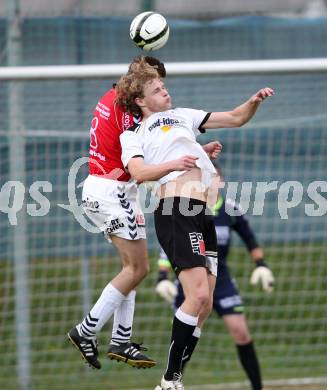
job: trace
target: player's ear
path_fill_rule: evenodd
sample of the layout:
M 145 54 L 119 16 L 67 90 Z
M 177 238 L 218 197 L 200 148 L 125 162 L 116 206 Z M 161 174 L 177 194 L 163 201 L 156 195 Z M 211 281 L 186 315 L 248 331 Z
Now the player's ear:
M 141 108 L 144 107 L 145 107 L 144 99 L 140 97 L 136 97 L 134 101 L 137 106 Z

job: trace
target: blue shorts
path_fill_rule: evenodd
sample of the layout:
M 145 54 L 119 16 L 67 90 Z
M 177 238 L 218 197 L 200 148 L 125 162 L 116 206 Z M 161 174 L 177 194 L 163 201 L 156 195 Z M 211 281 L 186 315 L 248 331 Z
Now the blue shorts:
M 232 314 L 243 314 L 244 310 L 243 301 L 240 295 L 235 282 L 230 276 L 228 272 L 222 272 L 221 277 L 217 277 L 216 285 L 213 296 L 213 308 L 219 316 L 222 316 Z M 219 276 L 219 270 L 218 273 Z
M 222 316 L 232 314 L 243 314 L 244 310 L 243 301 L 236 286 L 235 281 L 231 277 L 227 269 L 223 269 L 218 267 L 218 273 L 216 285 L 213 296 L 213 308 L 219 316 Z M 177 281 L 177 285 L 178 293 L 175 299 L 174 306 L 175 310 L 180 307 L 184 300 L 184 296 L 181 284 Z

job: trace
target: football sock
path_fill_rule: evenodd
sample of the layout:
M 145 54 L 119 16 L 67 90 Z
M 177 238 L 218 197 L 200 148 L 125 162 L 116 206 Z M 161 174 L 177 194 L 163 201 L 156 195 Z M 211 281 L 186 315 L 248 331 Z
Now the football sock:
M 182 365 L 181 372 L 183 373 L 186 364 L 191 358 L 197 344 L 201 335 L 201 328 L 197 327 L 196 327 L 192 335 L 187 344 L 187 346 L 184 354 L 182 360 Z
M 118 308 L 114 311 L 114 320 L 112 333 L 111 344 L 117 345 L 121 344 L 126 343 L 130 340 L 132 334 L 133 316 L 134 318 L 135 301 L 136 291 L 132 290 L 123 300 Z
M 251 383 L 253 390 L 262 390 L 262 385 L 260 369 L 259 364 L 253 342 L 251 342 L 245 345 L 236 345 L 238 352 L 239 359 Z
M 184 355 L 190 338 L 191 338 L 198 321 L 198 317 L 193 316 L 185 313 L 179 308 L 176 312 L 173 322 L 172 331 L 171 342 L 168 355 L 168 363 L 166 372 L 163 377 L 168 381 L 173 380 L 175 372 L 177 374 L 181 373 L 182 365 L 182 359 Z
M 77 328 L 79 332 L 80 336 L 84 337 L 89 338 L 95 337 L 95 334 L 100 331 L 103 326 L 109 319 L 113 314 L 116 309 L 121 303 L 124 300 L 125 296 L 117 289 L 110 283 L 103 290 L 101 295 L 98 300 L 93 307 L 90 312 L 84 319 L 81 324 Z

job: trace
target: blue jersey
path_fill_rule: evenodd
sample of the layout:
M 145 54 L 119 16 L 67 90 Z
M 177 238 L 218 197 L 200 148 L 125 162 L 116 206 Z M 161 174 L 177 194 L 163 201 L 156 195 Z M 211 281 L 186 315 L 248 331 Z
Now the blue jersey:
M 218 272 L 226 267 L 227 259 L 229 252 L 232 239 L 232 231 L 236 231 L 246 245 L 248 250 L 251 251 L 259 246 L 253 231 L 250 227 L 248 222 L 244 215 L 242 210 L 238 204 L 228 199 L 225 200 L 221 195 L 218 199 L 215 205 L 211 210 L 213 214 L 218 243 Z

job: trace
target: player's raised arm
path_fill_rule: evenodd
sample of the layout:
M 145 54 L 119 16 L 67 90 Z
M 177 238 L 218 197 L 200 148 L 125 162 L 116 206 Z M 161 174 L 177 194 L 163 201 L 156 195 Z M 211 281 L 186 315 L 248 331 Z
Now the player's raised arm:
M 239 235 L 242 239 L 246 245 L 249 252 L 254 262 L 256 267 L 251 275 L 250 282 L 253 285 L 261 284 L 263 290 L 267 292 L 272 292 L 274 287 L 274 276 L 267 264 L 264 260 L 264 254 L 263 250 L 258 243 L 254 232 L 250 226 L 247 220 L 241 212 L 240 215 L 235 217 L 235 221 L 232 227 Z M 239 209 L 239 205 L 233 204 L 234 209 Z
M 221 112 L 212 112 L 208 119 L 202 127 L 206 129 L 219 128 L 224 128 L 239 127 L 243 125 L 249 121 L 253 117 L 259 106 L 266 98 L 274 95 L 274 89 L 267 87 L 262 89 L 261 89 L 255 94 L 249 98 L 246 102 L 235 108 L 231 111 Z
M 260 247 L 253 249 L 250 253 L 252 258 L 257 266 L 251 275 L 250 282 L 252 285 L 261 284 L 263 290 L 269 293 L 273 291 L 274 287 L 274 280 L 275 282 L 274 276 L 272 272 L 264 260 L 263 253 L 262 249 Z

